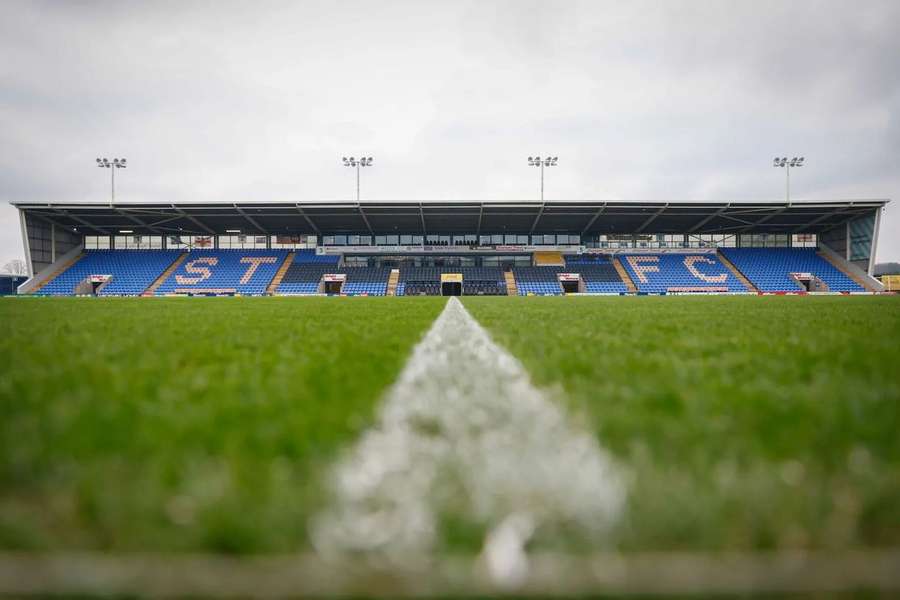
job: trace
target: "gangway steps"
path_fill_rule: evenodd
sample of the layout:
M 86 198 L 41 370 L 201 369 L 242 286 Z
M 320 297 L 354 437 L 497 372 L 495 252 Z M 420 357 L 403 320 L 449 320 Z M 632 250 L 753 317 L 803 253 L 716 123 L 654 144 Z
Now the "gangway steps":
M 504 271 L 504 277 L 506 282 L 507 294 L 510 296 L 517 296 L 518 292 L 517 285 L 514 274 L 512 270 Z
M 633 281 L 627 271 L 622 264 L 618 256 L 614 256 L 612 260 L 613 265 L 625 285 L 628 292 L 633 294 L 637 293 L 637 289 Z
M 388 296 L 396 296 L 396 291 L 399 280 L 399 269 L 392 269 L 387 283 L 386 294 Z
M 293 263 L 295 253 L 294 251 L 290 251 L 276 273 L 266 290 L 268 295 L 274 295 L 282 281 L 287 271 Z
M 81 253 L 72 259 L 62 265 L 48 277 L 38 284 L 30 291 L 27 293 L 32 294 L 37 292 L 48 284 L 61 274 L 71 267 L 83 257 L 85 253 Z
M 824 252 L 817 252 L 818 255 L 832 265 L 842 273 L 859 285 L 865 290 L 871 292 L 877 291 L 867 282 L 863 278 L 859 277 L 842 265 L 839 260 L 835 260 L 832 256 Z
M 717 252 L 717 257 L 722 264 L 731 271 L 734 276 L 743 284 L 748 291 L 755 293 L 759 293 L 758 288 L 721 252 Z
M 164 272 L 140 295 L 147 297 L 153 296 L 158 288 L 170 277 L 172 273 L 174 273 L 186 258 L 188 254 L 187 252 L 182 252 Z

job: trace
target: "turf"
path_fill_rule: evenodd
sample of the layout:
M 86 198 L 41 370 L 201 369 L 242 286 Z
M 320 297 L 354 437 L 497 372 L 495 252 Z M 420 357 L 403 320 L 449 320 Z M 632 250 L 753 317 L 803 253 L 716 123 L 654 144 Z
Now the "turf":
M 144 551 L 284 552 L 307 548 L 305 524 L 322 503 L 322 472 L 370 421 L 379 396 L 398 374 L 409 351 L 444 306 L 440 298 L 352 298 L 91 299 L 61 298 L 0 300 L 0 531 L 0 549 Z M 642 297 L 638 298 L 464 298 L 464 304 L 495 338 L 523 361 L 537 383 L 545 387 L 612 452 L 631 475 L 628 513 L 613 541 L 624 550 L 731 550 L 784 548 L 838 548 L 900 545 L 900 298 Z M 445 548 L 473 551 L 479 541 L 462 526 L 447 528 Z
M 628 516 L 617 534 L 617 543 L 623 550 L 730 550 L 800 548 L 831 548 L 900 545 L 900 298 L 842 297 L 797 298 L 785 297 L 619 297 L 613 298 L 468 298 L 463 304 L 501 343 L 522 360 L 537 384 L 548 388 L 594 431 L 631 474 Z
M 281 552 L 305 548 L 305 524 L 321 499 L 321 469 L 368 424 L 380 393 L 394 380 L 407 354 L 442 308 L 442 300 L 293 298 L 103 299 L 0 299 L 0 502 L 0 548 L 38 550 Z

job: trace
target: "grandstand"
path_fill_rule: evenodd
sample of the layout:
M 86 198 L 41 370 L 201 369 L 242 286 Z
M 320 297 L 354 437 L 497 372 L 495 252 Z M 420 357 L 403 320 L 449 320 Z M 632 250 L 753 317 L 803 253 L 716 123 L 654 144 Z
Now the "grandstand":
M 343 296 L 637 294 L 857 293 L 881 291 L 884 286 L 871 276 L 884 200 L 789 203 L 486 202 L 296 203 L 248 204 L 18 204 L 31 277 L 19 287 L 19 293 L 42 295 L 160 296 L 173 295 L 339 295 Z

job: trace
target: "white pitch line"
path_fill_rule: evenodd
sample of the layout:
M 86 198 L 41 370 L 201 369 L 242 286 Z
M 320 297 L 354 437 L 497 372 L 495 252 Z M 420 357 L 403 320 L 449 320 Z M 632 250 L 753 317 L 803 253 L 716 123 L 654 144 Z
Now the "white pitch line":
M 483 550 L 484 561 L 495 583 L 515 585 L 527 575 L 526 545 L 529 541 L 558 540 L 574 535 L 594 546 L 601 544 L 623 509 L 626 495 L 621 473 L 590 433 L 575 428 L 562 410 L 533 386 L 522 364 L 495 343 L 456 298 L 451 298 L 411 357 L 382 404 L 378 421 L 335 466 L 331 480 L 332 504 L 311 523 L 312 542 L 323 557 L 360 553 L 404 561 L 418 560 L 439 550 L 441 519 L 473 524 L 488 531 Z

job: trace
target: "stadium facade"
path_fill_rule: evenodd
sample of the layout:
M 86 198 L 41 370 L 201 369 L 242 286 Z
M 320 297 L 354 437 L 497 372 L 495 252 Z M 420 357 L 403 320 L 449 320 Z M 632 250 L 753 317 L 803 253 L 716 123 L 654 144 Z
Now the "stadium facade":
M 190 203 L 17 203 L 30 276 L 18 292 L 42 295 L 292 295 L 315 294 L 370 295 L 469 294 L 484 295 L 732 293 L 845 293 L 882 291 L 883 287 L 872 275 L 885 199 L 811 202 L 733 202 L 523 201 Z

